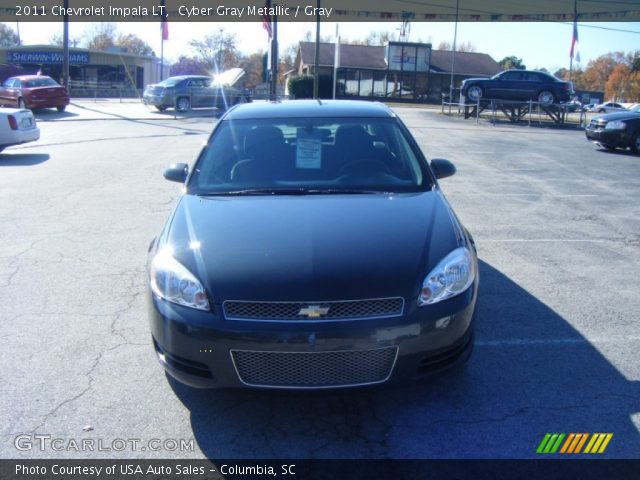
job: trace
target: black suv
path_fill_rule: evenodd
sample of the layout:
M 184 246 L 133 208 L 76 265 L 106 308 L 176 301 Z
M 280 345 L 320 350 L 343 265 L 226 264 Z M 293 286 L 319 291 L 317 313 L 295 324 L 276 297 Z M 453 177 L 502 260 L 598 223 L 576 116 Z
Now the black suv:
M 467 100 L 474 103 L 481 99 L 493 99 L 525 102 L 532 100 L 546 106 L 556 103 L 569 101 L 574 92 L 571 82 L 562 81 L 551 75 L 543 72 L 523 70 L 506 70 L 490 78 L 472 78 L 464 80 L 461 87 L 461 95 Z

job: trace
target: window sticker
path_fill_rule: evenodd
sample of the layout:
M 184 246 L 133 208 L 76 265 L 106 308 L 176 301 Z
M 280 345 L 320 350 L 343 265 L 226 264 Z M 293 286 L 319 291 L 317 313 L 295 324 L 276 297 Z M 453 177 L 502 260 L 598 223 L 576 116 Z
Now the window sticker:
M 298 128 L 297 132 L 296 155 L 296 168 L 301 169 L 320 169 L 322 164 L 322 138 L 321 131 L 318 129 L 309 130 L 304 128 Z

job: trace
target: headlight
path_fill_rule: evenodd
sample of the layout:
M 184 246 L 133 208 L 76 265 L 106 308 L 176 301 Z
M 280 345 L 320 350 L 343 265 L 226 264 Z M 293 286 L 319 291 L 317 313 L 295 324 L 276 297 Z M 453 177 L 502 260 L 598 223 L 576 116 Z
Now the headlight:
M 157 254 L 152 260 L 150 270 L 150 285 L 153 292 L 160 297 L 171 302 L 188 307 L 200 310 L 209 311 L 210 309 L 209 303 L 203 287 L 199 280 L 188 270 L 184 266 L 174 259 L 170 250 L 165 250 Z
M 473 282 L 476 274 L 475 267 L 472 256 L 468 249 L 464 247 L 459 247 L 450 253 L 442 260 L 438 264 L 427 276 L 424 281 L 422 287 L 418 300 L 418 306 L 430 305 L 452 297 L 461 293 L 468 289 Z
M 612 130 L 622 130 L 626 128 L 626 126 L 625 122 L 616 120 L 617 121 L 611 121 L 606 124 L 605 129 Z

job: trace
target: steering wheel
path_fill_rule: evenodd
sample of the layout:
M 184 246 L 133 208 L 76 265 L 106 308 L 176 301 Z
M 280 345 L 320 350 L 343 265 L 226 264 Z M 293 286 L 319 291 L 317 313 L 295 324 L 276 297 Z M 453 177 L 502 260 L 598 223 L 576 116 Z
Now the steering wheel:
M 346 177 L 358 176 L 367 178 L 382 174 L 386 174 L 390 175 L 391 173 L 388 167 L 382 162 L 378 160 L 355 160 L 347 163 L 340 168 L 338 172 L 338 177 Z

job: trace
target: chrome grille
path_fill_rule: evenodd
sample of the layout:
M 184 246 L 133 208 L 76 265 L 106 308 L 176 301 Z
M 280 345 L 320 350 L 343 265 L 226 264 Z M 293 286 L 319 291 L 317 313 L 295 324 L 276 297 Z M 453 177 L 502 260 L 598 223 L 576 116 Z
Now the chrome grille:
M 224 301 L 223 306 L 225 318 L 237 320 L 256 320 L 279 321 L 337 320 L 371 318 L 380 318 L 401 316 L 403 312 L 404 302 L 402 297 L 391 298 L 332 302 L 260 302 L 238 301 Z M 323 312 L 316 315 L 308 313 L 309 309 L 318 312 Z M 304 310 L 308 311 L 304 315 Z
M 386 347 L 378 349 L 317 352 L 279 352 L 232 350 L 231 354 L 238 376 L 243 383 L 250 386 L 257 386 L 287 388 L 322 388 L 355 386 L 382 383 L 390 377 L 397 355 L 397 347 Z

